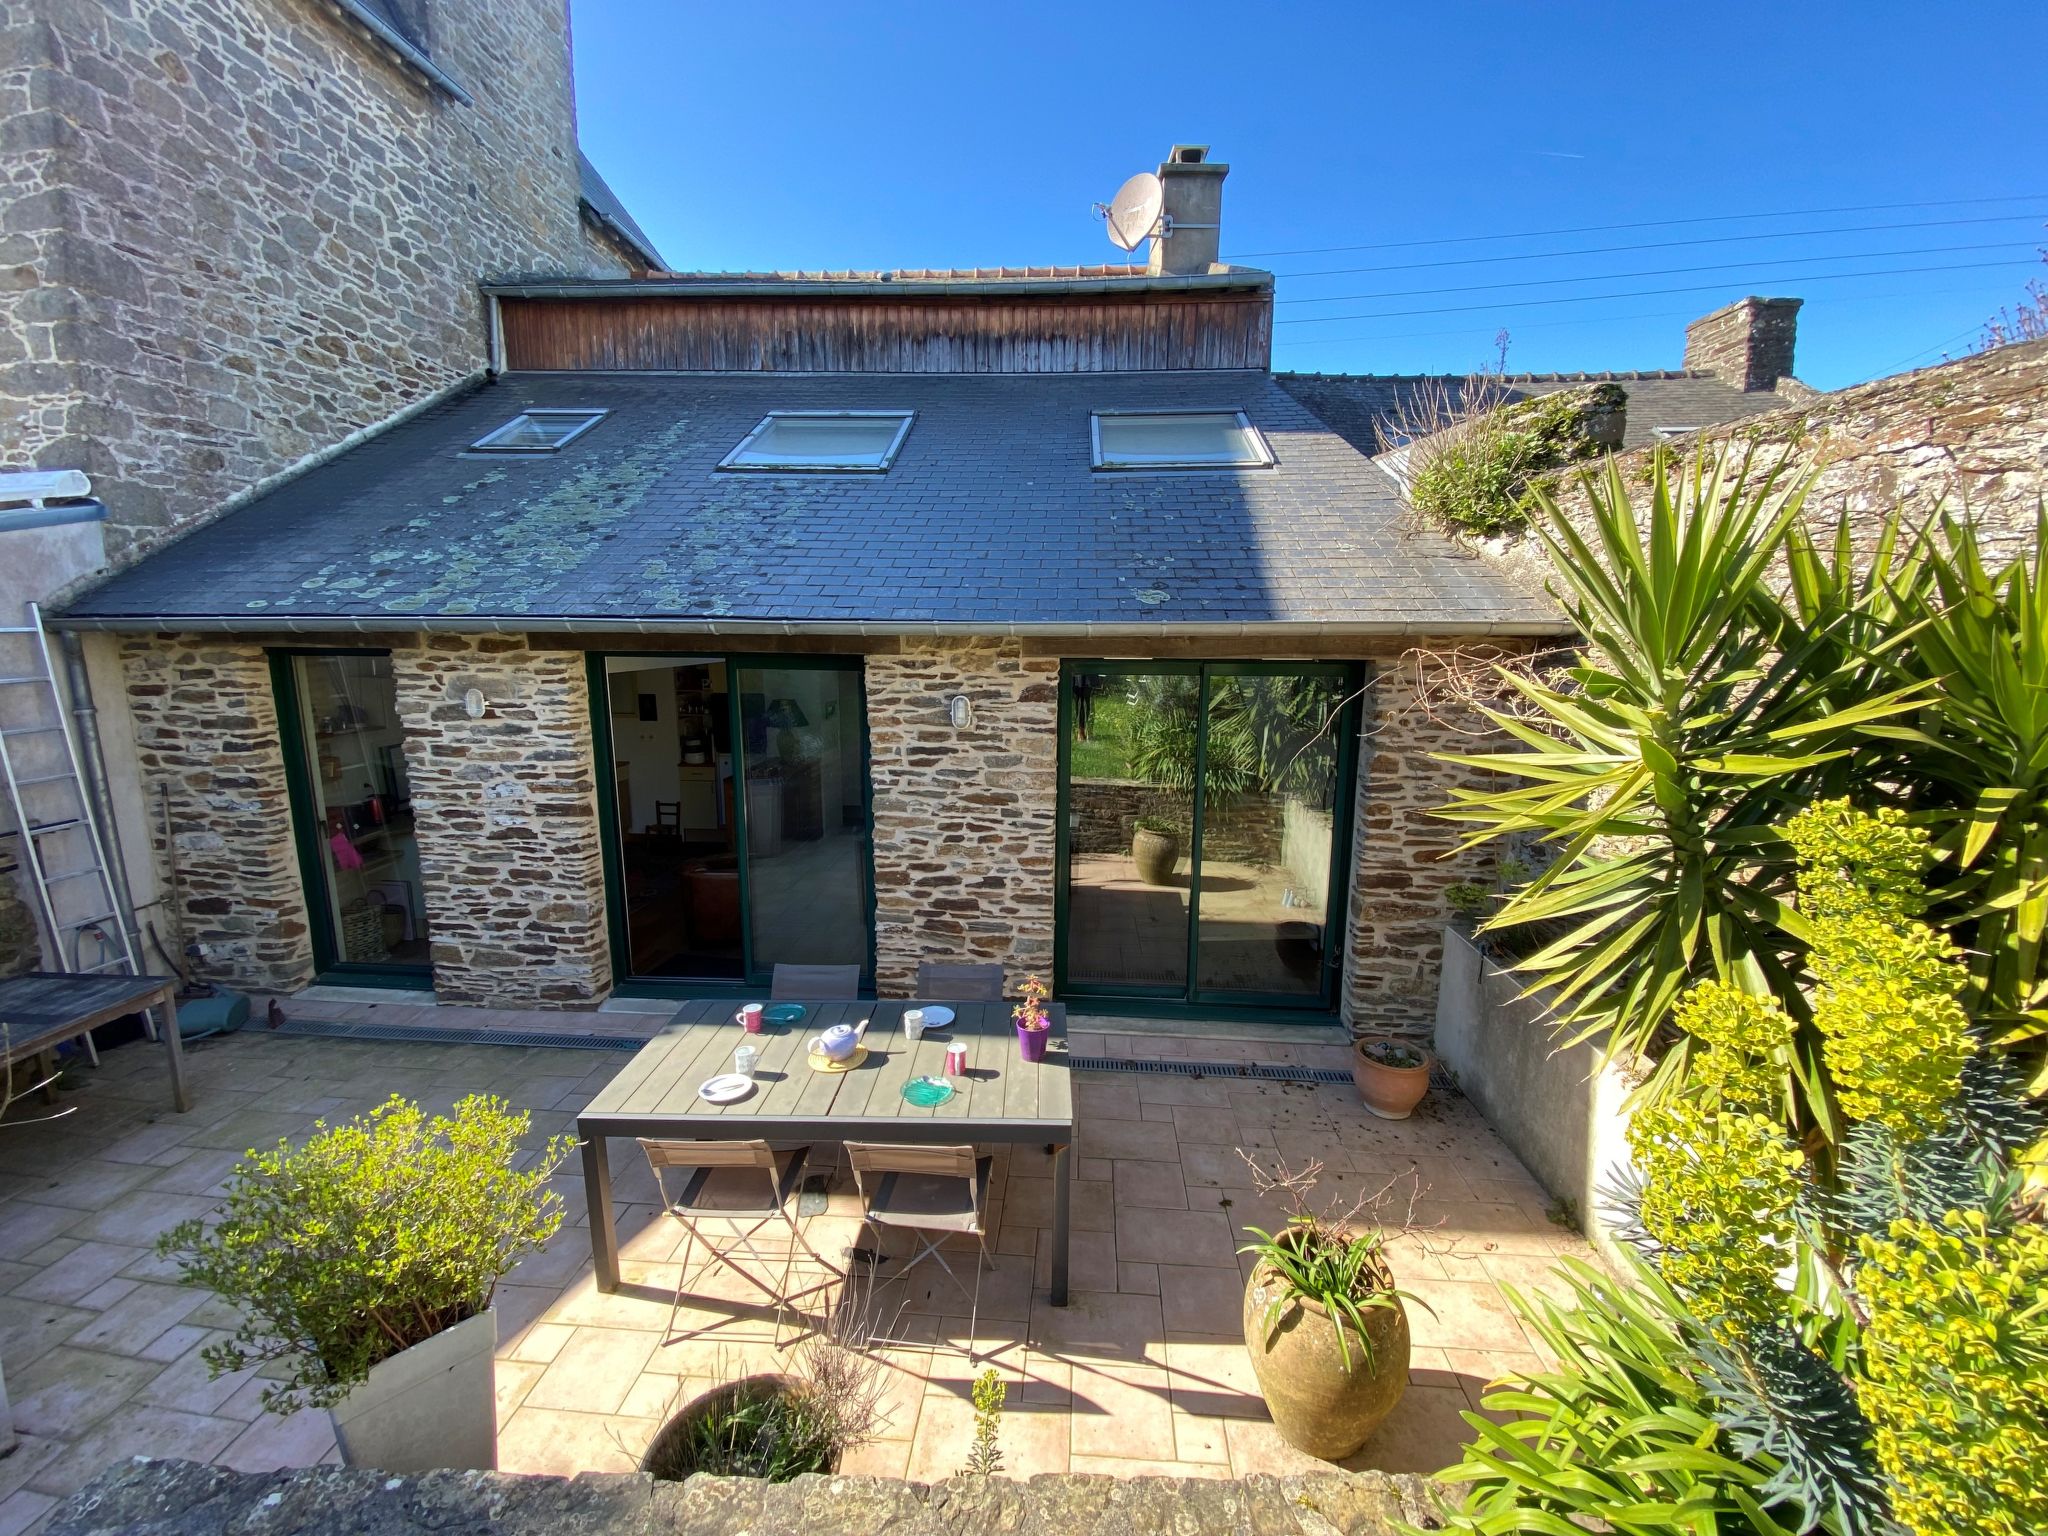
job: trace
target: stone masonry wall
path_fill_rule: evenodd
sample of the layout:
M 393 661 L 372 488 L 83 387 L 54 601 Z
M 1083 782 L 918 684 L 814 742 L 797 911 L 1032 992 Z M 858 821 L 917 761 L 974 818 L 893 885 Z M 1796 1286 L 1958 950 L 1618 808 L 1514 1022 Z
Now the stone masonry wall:
M 127 690 L 158 878 L 178 931 L 162 935 L 167 947 L 198 945 L 190 963 L 199 977 L 268 990 L 288 991 L 309 981 L 314 968 L 308 919 L 292 836 L 288 791 L 268 659 L 261 647 L 199 636 L 148 636 L 123 644 Z
M 565 0 L 436 0 L 426 9 L 432 57 L 475 98 L 461 105 L 365 40 L 326 0 L 0 0 L 0 463 L 80 468 L 93 474 L 109 507 L 108 561 L 118 567 L 243 489 L 483 368 L 487 334 L 477 279 L 517 271 L 581 272 L 591 265 L 581 228 Z
M 905 641 L 900 654 L 869 656 L 864 667 L 871 750 L 878 989 L 882 995 L 906 995 L 921 960 L 1002 963 L 1011 992 L 1028 972 L 1052 977 L 1058 661 L 1024 657 L 1019 642 L 990 640 Z M 947 700 L 963 692 L 974 703 L 974 724 L 959 731 L 948 722 Z
M 612 983 L 584 653 L 530 650 L 524 636 L 433 636 L 393 653 L 393 670 L 415 813 L 436 994 L 440 1001 L 507 1008 L 594 1005 L 609 992 Z M 473 688 L 487 701 L 481 719 L 470 719 L 463 698 Z
M 959 1476 L 932 1485 L 876 1477 L 804 1475 L 783 1484 L 697 1475 L 681 1483 L 655 1481 L 644 1474 L 586 1473 L 575 1478 L 446 1471 L 407 1476 L 327 1466 L 253 1473 L 189 1462 L 133 1456 L 119 1459 L 50 1515 L 49 1536 L 95 1536 L 120 1530 L 162 1536 L 250 1536 L 288 1532 L 298 1536 L 396 1536 L 490 1532 L 497 1536 L 967 1536 L 1126 1536 L 1170 1531 L 1177 1536 L 1374 1536 L 1441 1525 L 1439 1485 L 1411 1474 L 1325 1472 L 1229 1479 L 1042 1475 L 1024 1480 Z
M 1485 848 L 1458 854 L 1461 828 L 1432 814 L 1448 801 L 1451 786 L 1483 783 L 1484 773 L 1438 762 L 1433 754 L 1493 751 L 1480 718 L 1443 706 L 1427 694 L 1428 654 L 1456 648 L 1458 640 L 1418 638 L 1408 650 L 1379 657 L 1367 699 L 1361 747 L 1342 1015 L 1356 1033 L 1385 1033 L 1427 1038 L 1433 1026 L 1449 885 L 1466 880 L 1491 880 L 1495 854 Z
M 1923 519 L 1940 506 L 1976 519 L 1993 551 L 2009 557 L 2031 542 L 2038 510 L 2048 495 L 2048 341 L 2017 345 L 1816 397 L 1802 406 L 1703 432 L 1674 445 L 1677 450 L 1756 447 L 1766 462 L 1788 452 L 1793 473 L 1820 471 L 1807 503 L 1809 516 L 1822 526 L 1847 509 L 1866 547 L 1893 506 L 1903 505 L 1910 519 Z M 1619 461 L 1632 481 L 1641 480 L 1649 450 L 1638 450 Z M 1561 499 L 1567 510 L 1584 508 L 1583 491 L 1567 485 Z

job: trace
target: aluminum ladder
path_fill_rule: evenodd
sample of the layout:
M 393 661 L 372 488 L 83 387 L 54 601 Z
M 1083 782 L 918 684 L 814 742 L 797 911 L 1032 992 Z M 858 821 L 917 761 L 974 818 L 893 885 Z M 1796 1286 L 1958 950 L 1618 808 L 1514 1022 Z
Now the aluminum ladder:
M 66 697 L 57 679 L 38 604 L 26 604 L 26 625 L 0 627 L 0 778 L 6 786 L 8 823 L 0 832 L 0 873 L 22 872 L 38 918 L 45 966 L 54 971 L 142 975 L 135 938 L 123 918 L 110 870 L 106 840 L 85 789 L 78 750 L 66 721 Z M 145 1013 L 146 1033 L 156 1039 L 156 1021 Z M 87 1051 L 96 1066 L 98 1053 L 87 1035 Z

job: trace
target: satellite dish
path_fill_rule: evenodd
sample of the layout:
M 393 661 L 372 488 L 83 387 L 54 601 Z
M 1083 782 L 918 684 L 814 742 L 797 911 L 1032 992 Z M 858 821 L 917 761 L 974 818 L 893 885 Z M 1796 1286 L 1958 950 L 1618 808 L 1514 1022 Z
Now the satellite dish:
M 1134 250 L 1141 242 L 1158 235 L 1163 207 L 1163 190 L 1159 177 L 1152 173 L 1140 173 L 1126 181 L 1108 206 L 1098 205 L 1106 220 L 1110 239 L 1125 251 Z

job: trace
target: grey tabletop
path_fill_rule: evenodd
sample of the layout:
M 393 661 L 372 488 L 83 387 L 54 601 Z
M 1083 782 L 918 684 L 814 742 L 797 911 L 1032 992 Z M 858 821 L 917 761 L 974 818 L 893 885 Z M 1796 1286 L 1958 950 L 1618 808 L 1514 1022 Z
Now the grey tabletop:
M 748 1036 L 735 1021 L 736 1001 L 692 1001 L 632 1059 L 577 1117 L 583 1126 L 634 1134 L 630 1127 L 655 1121 L 688 1135 L 751 1135 L 756 1124 L 831 1126 L 875 1132 L 932 1134 L 953 1123 L 982 1133 L 1009 1128 L 1040 1131 L 1072 1127 L 1071 1081 L 1064 1048 L 1064 1008 L 1051 1006 L 1052 1036 L 1043 1063 L 1023 1062 L 1007 1002 L 948 1002 L 955 1018 L 913 1044 L 902 1029 L 906 1009 L 934 1006 L 934 1001 L 830 1001 L 805 1003 L 805 1018 Z M 865 1022 L 864 1057 L 843 1073 L 813 1070 L 808 1042 L 833 1024 Z M 734 1069 L 734 1052 L 748 1042 L 760 1049 L 752 1094 L 728 1105 L 707 1104 L 697 1093 L 703 1081 Z M 935 1107 L 916 1106 L 903 1098 L 904 1087 L 918 1076 L 943 1077 L 947 1047 L 957 1042 L 967 1048 L 968 1069 L 949 1101 Z
M 0 1015 L 21 1035 L 67 1026 L 81 1019 L 128 1011 L 139 1011 L 159 1000 L 171 983 L 168 977 L 32 972 L 0 980 Z

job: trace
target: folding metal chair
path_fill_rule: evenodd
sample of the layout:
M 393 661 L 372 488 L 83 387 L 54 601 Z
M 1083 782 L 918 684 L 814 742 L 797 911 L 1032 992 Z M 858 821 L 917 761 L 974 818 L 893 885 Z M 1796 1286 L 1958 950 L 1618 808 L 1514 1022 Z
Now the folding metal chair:
M 856 965 L 811 965 L 777 964 L 773 967 L 770 1000 L 850 1000 L 859 996 L 860 968 Z
M 918 965 L 917 994 L 918 999 L 969 1001 L 1001 1001 L 1003 997 L 1004 969 L 998 964 L 927 963 Z
M 970 1301 L 969 1358 L 974 1359 L 982 1266 L 993 1268 L 983 1220 L 994 1160 L 973 1147 L 851 1143 L 845 1145 L 863 1207 L 863 1222 L 876 1230 L 870 1278 L 870 1295 L 881 1256 L 882 1227 L 902 1228 L 914 1234 L 921 1247 L 898 1274 L 901 1278 L 927 1259 L 934 1259 Z M 960 1279 L 939 1249 L 946 1236 L 971 1234 L 978 1243 L 972 1288 Z M 904 1343 L 912 1341 L 875 1339 L 869 1342 Z
M 726 1267 L 776 1303 L 775 1343 L 782 1348 L 782 1321 L 789 1304 L 830 1287 L 842 1274 L 817 1253 L 803 1236 L 795 1210 L 810 1149 L 807 1145 L 776 1151 L 765 1141 L 670 1141 L 641 1138 L 640 1143 L 649 1160 L 665 1210 L 688 1234 L 667 1332 L 672 1339 L 679 1305 L 691 1282 L 690 1258 L 701 1241 L 709 1257 L 699 1276 L 714 1263 Z M 779 1281 L 773 1283 L 737 1260 L 733 1253 L 741 1253 L 762 1271 L 773 1270 L 775 1260 L 755 1247 L 754 1237 L 763 1227 L 780 1220 L 788 1228 L 789 1245 L 783 1254 Z M 799 1248 L 829 1274 L 827 1280 L 791 1293 L 788 1278 Z M 722 1247 L 701 1229 L 709 1223 L 724 1223 L 728 1245 Z M 679 1194 L 671 1200 L 665 1175 L 675 1173 L 683 1180 Z

